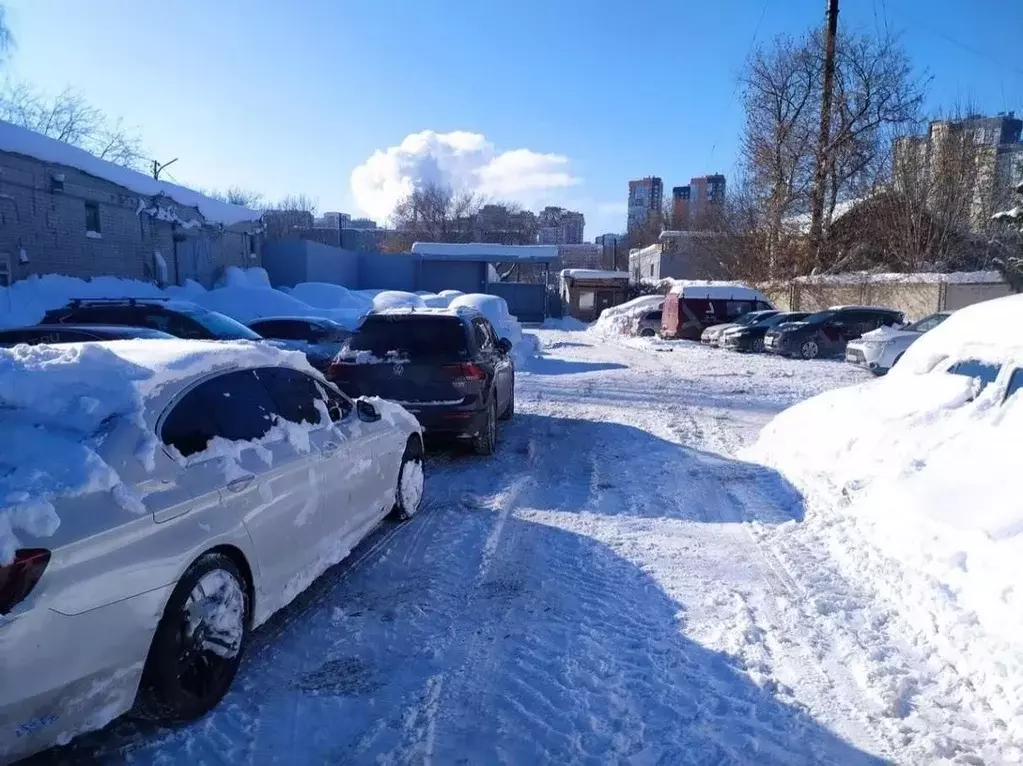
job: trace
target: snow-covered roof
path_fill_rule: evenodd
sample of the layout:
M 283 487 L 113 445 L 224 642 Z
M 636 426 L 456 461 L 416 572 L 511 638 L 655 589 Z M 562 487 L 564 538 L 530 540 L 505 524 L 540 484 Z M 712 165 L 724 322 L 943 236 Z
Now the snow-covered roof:
M 784 224 L 805 234 L 809 232 L 812 222 L 812 217 L 810 213 L 805 213 L 788 217 L 783 220 Z M 864 201 L 864 199 L 854 199 L 838 202 L 836 205 L 832 215 L 832 222 L 836 221 L 854 208 L 855 206 Z
M 532 261 L 549 262 L 558 257 L 558 247 L 549 245 L 506 245 L 487 243 L 454 243 L 432 242 L 417 242 L 412 245 L 411 251 L 414 255 L 425 256 L 436 256 L 449 259 L 470 260 L 481 260 L 491 262 Z
M 561 278 L 578 279 L 601 280 L 619 279 L 630 280 L 630 275 L 628 272 L 586 269 L 565 269 L 560 272 Z
M 917 273 L 886 273 L 854 272 L 835 274 L 801 276 L 793 279 L 795 283 L 812 284 L 880 284 L 884 283 L 939 284 L 996 284 L 1005 281 L 998 271 L 977 271 L 975 272 L 938 273 L 921 272 Z
M 686 298 L 703 299 L 744 300 L 759 300 L 770 304 L 769 299 L 759 291 L 741 283 L 722 281 L 681 281 L 672 286 L 670 292 Z
M 0 151 L 24 155 L 45 162 L 67 166 L 126 188 L 140 195 L 151 197 L 163 195 L 184 206 L 197 208 L 207 221 L 229 227 L 240 223 L 259 221 L 261 213 L 244 207 L 215 200 L 191 189 L 163 181 L 159 181 L 141 173 L 101 159 L 79 148 L 0 120 Z

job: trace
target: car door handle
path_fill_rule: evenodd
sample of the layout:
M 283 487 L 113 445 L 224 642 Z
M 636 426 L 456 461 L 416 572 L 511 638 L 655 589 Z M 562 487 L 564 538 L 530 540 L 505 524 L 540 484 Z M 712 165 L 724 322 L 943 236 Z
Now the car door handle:
M 339 446 L 338 442 L 329 441 L 321 444 L 321 452 L 324 457 L 329 457 L 333 455 L 337 450 Z
M 232 480 L 227 483 L 227 489 L 233 492 L 241 492 L 250 486 L 254 479 L 254 476 L 248 476 L 240 477 Z

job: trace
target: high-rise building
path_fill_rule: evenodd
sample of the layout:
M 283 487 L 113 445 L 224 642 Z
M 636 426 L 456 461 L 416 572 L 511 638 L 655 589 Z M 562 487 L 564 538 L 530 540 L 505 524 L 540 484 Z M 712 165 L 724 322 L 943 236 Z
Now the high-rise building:
M 960 120 L 938 120 L 930 123 L 926 136 L 906 136 L 896 140 L 895 151 L 896 184 L 900 182 L 899 172 L 907 174 L 901 181 L 913 183 L 917 177 L 915 173 L 922 170 L 927 180 L 933 181 L 937 169 L 943 166 L 943 156 L 956 157 L 946 153 L 972 144 L 971 164 L 975 163 L 975 176 L 969 202 L 970 207 L 969 226 L 976 231 L 983 231 L 989 227 L 992 213 L 1010 204 L 1013 189 L 1023 178 L 1023 120 L 1016 117 L 1014 111 L 992 117 L 973 116 Z
M 725 176 L 718 174 L 701 177 L 695 177 L 690 180 L 690 193 L 688 207 L 690 220 L 697 225 L 710 214 L 716 210 L 722 210 L 725 202 L 726 186 Z
M 629 181 L 629 190 L 627 228 L 631 231 L 646 224 L 652 214 L 660 215 L 663 196 L 663 183 L 661 178 L 652 176 L 641 179 Z
M 584 214 L 553 206 L 547 206 L 537 215 L 538 237 L 539 244 L 550 244 L 554 245 L 569 244 L 582 244 L 585 221 Z
M 672 227 L 677 230 L 689 230 L 690 212 L 689 207 L 690 203 L 691 187 L 688 185 L 672 187 Z

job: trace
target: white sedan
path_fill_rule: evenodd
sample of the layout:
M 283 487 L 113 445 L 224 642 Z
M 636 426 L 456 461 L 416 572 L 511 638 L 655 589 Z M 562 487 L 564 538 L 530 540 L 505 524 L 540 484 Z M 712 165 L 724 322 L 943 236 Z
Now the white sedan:
M 323 571 L 340 560 L 389 513 L 404 519 L 416 512 L 423 494 L 423 445 L 417 421 L 399 406 L 377 400 L 350 400 L 309 366 L 302 355 L 252 344 L 164 340 L 26 347 L 0 351 L 0 368 L 6 384 L 0 422 L 6 436 L 0 452 L 0 759 L 4 764 L 103 725 L 129 710 L 170 722 L 202 716 L 220 701 L 232 684 L 251 630 L 293 599 Z
M 925 333 L 935 328 L 950 316 L 950 312 L 938 312 L 913 323 L 897 329 L 885 326 L 864 334 L 858 339 L 849 342 L 846 347 L 845 357 L 848 362 L 866 368 L 876 375 L 884 375 L 900 360 L 907 349 Z

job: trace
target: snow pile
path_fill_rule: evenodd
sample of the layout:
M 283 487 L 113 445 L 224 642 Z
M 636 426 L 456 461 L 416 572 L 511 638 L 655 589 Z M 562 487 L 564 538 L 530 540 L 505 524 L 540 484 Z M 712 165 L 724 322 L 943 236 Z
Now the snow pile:
M 379 312 L 394 309 L 408 308 L 415 309 L 426 309 L 426 304 L 417 294 L 401 291 L 384 290 L 377 293 L 372 299 L 372 309 Z
M 605 308 L 591 328 L 596 332 L 604 336 L 619 335 L 630 335 L 635 333 L 640 319 L 649 312 L 658 310 L 662 307 L 665 299 L 664 295 L 646 295 L 631 300 L 617 306 Z
M 430 293 L 420 293 L 419 296 L 426 306 L 430 308 L 447 308 L 453 299 L 453 297 Z
M 1023 591 L 1023 498 L 1013 482 L 1023 471 L 1023 394 L 1006 397 L 1006 384 L 1012 369 L 1023 368 L 1023 296 L 1014 296 L 965 307 L 915 343 L 889 377 L 819 395 L 776 416 L 745 456 L 776 468 L 807 493 L 810 503 L 805 525 L 825 539 L 844 541 L 831 546 L 855 575 L 869 579 L 872 589 L 887 596 L 923 633 L 917 643 L 930 645 L 947 661 L 970 675 L 977 689 L 1006 707 L 996 712 L 1012 724 L 1014 738 L 1023 739 L 1023 722 L 1018 713 L 1023 702 Z M 974 379 L 945 372 L 952 361 L 978 359 L 1003 365 L 1001 377 L 981 390 Z
M 95 343 L 60 347 L 22 346 L 0 350 L 0 428 L 4 433 L 0 450 L 0 566 L 11 561 L 19 544 L 19 531 L 39 538 L 54 534 L 60 523 L 52 501 L 58 496 L 113 490 L 121 485 L 117 472 L 96 453 L 106 422 L 115 416 L 137 414 L 142 402 L 134 383 L 150 374 L 146 370 L 119 359 L 113 352 Z M 114 501 L 131 495 L 123 491 L 114 494 Z
M 350 290 L 343 286 L 329 283 L 315 282 L 298 283 L 288 291 L 291 296 L 315 308 L 326 309 L 369 309 L 371 301 L 364 296 Z
M 21 154 L 47 162 L 68 166 L 126 188 L 138 194 L 150 197 L 163 195 L 184 206 L 197 208 L 206 221 L 229 227 L 239 223 L 260 221 L 261 213 L 244 207 L 223 202 L 207 197 L 191 189 L 155 179 L 143 174 L 101 159 L 79 148 L 0 120 L 0 151 Z
M 7 287 L 0 287 L 0 327 L 32 326 L 41 320 L 46 311 L 67 305 L 71 298 L 120 298 L 124 297 L 153 298 L 165 297 L 165 293 L 152 283 L 112 277 L 99 277 L 88 281 L 59 275 L 30 276 Z
M 511 315 L 506 301 L 498 296 L 483 294 L 468 294 L 457 297 L 450 302 L 449 306 L 450 310 L 468 309 L 476 311 L 484 315 L 493 326 L 499 337 L 508 339 L 515 345 L 522 339 L 522 331 L 521 326 L 515 317 Z
M 268 273 L 263 267 L 255 267 L 243 268 L 235 266 L 227 266 L 215 287 L 250 288 L 260 289 L 271 287 Z

